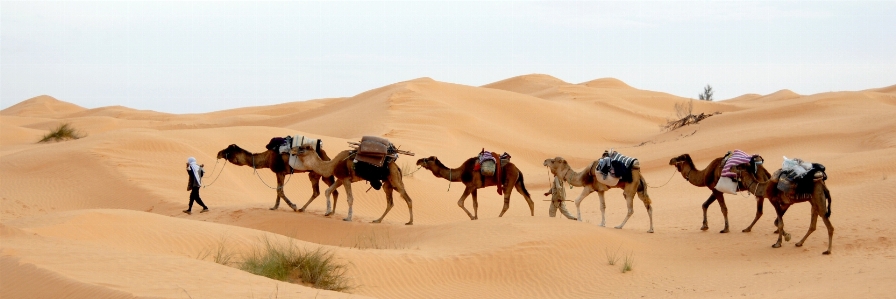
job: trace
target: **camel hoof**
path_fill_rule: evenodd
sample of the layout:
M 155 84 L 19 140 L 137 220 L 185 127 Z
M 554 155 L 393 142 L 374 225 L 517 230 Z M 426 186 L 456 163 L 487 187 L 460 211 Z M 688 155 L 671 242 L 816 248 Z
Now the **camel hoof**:
M 474 217 L 473 216 L 472 220 L 478 220 L 478 216 Z
M 728 233 L 729 231 L 730 230 L 726 229 L 719 232 L 720 233 Z
M 353 220 L 350 218 L 344 218 L 343 221 L 350 222 Z
M 277 210 L 278 208 L 276 205 L 275 207 L 269 208 L 269 210 Z
M 654 233 L 654 230 L 652 229 L 650 230 L 646 231 L 649 233 Z
M 617 226 L 614 228 L 618 229 L 622 229 L 622 226 Z
M 382 220 L 373 220 L 375 221 L 371 221 L 371 223 L 381 223 Z
M 780 248 L 781 246 L 781 244 L 777 243 L 775 244 L 774 245 L 773 243 L 772 248 Z
M 296 212 L 298 212 L 297 205 L 293 204 L 289 206 Z
M 796 243 L 795 246 L 797 247 L 801 247 L 804 245 L 801 243 Z
M 703 231 L 704 231 L 708 230 L 708 226 L 704 226 L 699 229 Z
M 577 221 L 578 219 L 574 217 L 572 218 L 570 218 L 570 220 Z
M 334 213 L 332 212 L 328 212 L 324 214 L 325 217 L 330 216 Z
M 747 232 L 751 232 L 751 229 L 747 228 L 747 229 L 742 230 L 742 232 L 746 233 Z
M 304 212 L 305 210 L 303 207 L 302 209 L 298 209 L 297 212 Z
M 405 223 L 405 225 L 413 225 L 413 222 L 407 222 L 409 223 Z
M 821 254 L 826 255 L 830 255 L 831 253 L 831 251 L 827 250 L 829 251 L 825 251 Z
M 785 233 L 784 236 L 785 241 L 788 241 L 788 243 L 791 239 L 791 234 L 787 233 Z

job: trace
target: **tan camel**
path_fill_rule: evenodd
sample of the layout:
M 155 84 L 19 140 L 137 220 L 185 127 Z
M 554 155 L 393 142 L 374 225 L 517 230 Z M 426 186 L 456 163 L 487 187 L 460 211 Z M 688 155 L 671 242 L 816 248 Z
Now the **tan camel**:
M 322 177 L 318 174 L 305 170 L 295 170 L 289 164 L 289 154 L 278 154 L 271 150 L 260 153 L 252 153 L 245 150 L 234 144 L 218 152 L 217 159 L 224 159 L 238 166 L 249 166 L 257 169 L 268 168 L 277 175 L 277 198 L 275 204 L 270 210 L 274 210 L 278 209 L 281 197 L 294 211 L 303 212 L 312 201 L 320 195 L 319 187 L 319 183 Z M 292 173 L 302 173 L 307 171 L 310 182 L 311 181 L 313 193 L 304 206 L 300 209 L 288 199 L 283 191 L 284 180 L 286 176 Z M 328 185 L 334 185 L 334 178 L 331 176 L 323 177 L 324 182 Z M 325 159 L 329 160 L 325 151 L 321 149 L 321 153 Z M 334 205 L 338 196 L 338 192 L 334 196 Z
M 351 221 L 353 213 L 353 195 L 350 183 L 364 180 L 355 173 L 353 158 L 354 152 L 347 150 L 341 152 L 330 161 L 323 161 L 316 153 L 311 146 L 306 145 L 294 148 L 291 151 L 299 157 L 303 164 L 314 172 L 325 177 L 335 176 L 337 181 L 324 192 L 328 203 L 326 216 L 332 215 L 335 211 L 335 203 L 333 211 L 330 209 L 329 200 L 330 194 L 334 192 L 340 186 L 344 186 L 347 196 L 347 200 L 349 207 L 347 217 L 342 220 L 347 221 Z M 387 207 L 383 214 L 379 219 L 372 221 L 372 223 L 380 223 L 392 208 L 394 204 L 392 194 L 393 190 L 397 190 L 408 206 L 410 219 L 405 225 L 413 225 L 413 219 L 412 200 L 408 195 L 403 184 L 401 170 L 393 161 L 388 163 L 389 172 L 387 180 L 384 181 L 382 187 L 385 193 L 387 202 Z
M 452 169 L 447 167 L 439 161 L 437 157 L 431 155 L 431 157 L 419 159 L 415 164 L 429 170 L 437 177 L 443 178 L 452 182 L 461 182 L 465 185 L 465 189 L 461 197 L 458 202 L 458 206 L 461 207 L 472 220 L 478 220 L 478 206 L 477 189 L 493 186 L 497 186 L 497 179 L 493 176 L 487 177 L 483 179 L 480 172 L 473 170 L 476 162 L 476 157 L 468 159 L 458 168 Z M 509 208 L 509 203 L 511 192 L 514 188 L 522 195 L 527 202 L 530 208 L 531 215 L 534 216 L 534 203 L 525 187 L 522 172 L 512 163 L 508 162 L 499 173 L 502 175 L 503 187 L 504 205 L 499 217 L 502 217 Z M 471 214 L 465 206 L 465 199 L 472 193 L 474 214 Z
M 585 187 L 580 196 L 575 201 L 578 221 L 582 221 L 580 206 L 582 200 L 591 193 L 596 191 L 599 197 L 602 220 L 600 226 L 604 227 L 606 222 L 605 211 L 606 207 L 604 193 L 611 188 L 619 188 L 623 190 L 623 194 L 627 202 L 628 212 L 626 217 L 620 225 L 614 228 L 621 229 L 633 214 L 633 200 L 636 193 L 644 204 L 649 216 L 650 222 L 650 228 L 647 233 L 654 233 L 652 217 L 652 211 L 651 200 L 646 192 L 647 184 L 640 172 L 640 169 L 632 168 L 632 182 L 628 183 L 620 181 L 616 186 L 608 186 L 598 181 L 595 177 L 593 170 L 599 161 L 594 161 L 585 169 L 581 172 L 577 172 L 573 171 L 566 160 L 561 157 L 557 157 L 553 159 L 546 159 L 542 165 L 549 167 L 552 174 L 560 178 L 575 187 Z
M 811 205 L 811 219 L 810 226 L 805 236 L 795 245 L 801 247 L 810 234 L 816 230 L 817 219 L 820 215 L 827 228 L 829 239 L 828 249 L 822 253 L 826 255 L 831 253 L 834 228 L 830 222 L 829 218 L 831 214 L 831 196 L 823 180 L 814 180 L 811 193 L 802 194 L 781 192 L 777 187 L 778 180 L 774 179 L 765 181 L 759 181 L 752 172 L 748 171 L 750 165 L 746 164 L 742 164 L 732 167 L 732 171 L 736 172 L 746 185 L 750 186 L 750 190 L 757 190 L 758 195 L 768 198 L 770 202 L 776 210 L 777 216 L 776 222 L 779 231 L 777 242 L 771 247 L 776 248 L 781 247 L 782 237 L 786 237 L 789 242 L 789 234 L 784 233 L 784 228 L 783 217 L 789 207 L 793 204 L 808 201 Z
M 702 170 L 697 170 L 689 154 L 683 154 L 670 160 L 669 165 L 674 165 L 686 180 L 693 185 L 699 187 L 707 187 L 712 192 L 708 199 L 702 204 L 703 212 L 703 225 L 700 230 L 708 230 L 707 209 L 714 201 L 718 201 L 725 221 L 725 227 L 719 233 L 728 233 L 729 229 L 728 210 L 724 198 L 724 194 L 714 188 L 721 177 L 722 165 L 723 156 L 711 161 L 707 167 Z M 762 197 L 756 196 L 757 208 L 755 217 L 753 221 L 747 228 L 742 230 L 742 232 L 750 232 L 755 224 L 763 214 L 763 205 L 764 201 Z M 757 168 L 757 174 L 761 180 L 767 180 L 771 174 L 760 164 Z M 745 191 L 744 186 L 738 185 L 738 191 Z

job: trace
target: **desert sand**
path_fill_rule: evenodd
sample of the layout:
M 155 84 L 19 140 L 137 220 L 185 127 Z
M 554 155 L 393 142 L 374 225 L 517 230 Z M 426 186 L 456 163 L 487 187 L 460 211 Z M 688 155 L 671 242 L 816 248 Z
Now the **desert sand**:
M 512 298 L 808 298 L 884 298 L 896 295 L 896 112 L 896 85 L 874 89 L 802 95 L 786 89 L 767 95 L 749 94 L 725 101 L 694 103 L 694 113 L 722 112 L 695 125 L 664 133 L 659 127 L 674 115 L 674 105 L 688 99 L 656 91 L 642 90 L 610 77 L 577 84 L 534 73 L 476 87 L 419 78 L 374 89 L 352 97 L 299 101 L 260 107 L 247 102 L 244 108 L 199 114 L 177 115 L 118 106 L 88 109 L 48 96 L 37 96 L 0 111 L 0 298 Z M 275 175 L 265 168 L 257 178 L 252 169 L 214 161 L 218 151 L 232 144 L 260 153 L 270 138 L 298 134 L 324 139 L 324 148 L 333 155 L 365 135 L 382 136 L 418 156 L 401 156 L 396 163 L 407 171 L 416 171 L 415 159 L 435 155 L 451 168 L 484 149 L 512 154 L 537 205 L 533 218 L 523 198 L 514 191 L 507 214 L 498 219 L 503 201 L 493 187 L 479 191 L 479 220 L 471 221 L 456 204 L 464 188 L 422 170 L 403 178 L 416 210 L 414 226 L 405 226 L 409 211 L 401 198 L 382 224 L 371 224 L 385 209 L 385 195 L 356 182 L 354 221 L 341 221 L 348 209 L 342 194 L 334 216 L 324 217 L 325 201 L 321 195 L 303 214 L 283 206 L 271 212 L 276 193 L 262 183 L 275 184 Z M 775 250 L 774 210 L 766 201 L 765 214 L 750 233 L 742 233 L 755 215 L 755 198 L 746 194 L 726 195 L 732 232 L 722 235 L 723 220 L 718 203 L 709 207 L 709 231 L 701 231 L 702 208 L 710 191 L 688 184 L 667 161 L 688 152 L 699 169 L 734 148 L 763 156 L 770 172 L 780 168 L 783 155 L 825 164 L 832 196 L 833 254 L 826 257 L 827 233 L 822 224 L 802 248 L 793 246 L 809 227 L 809 203 L 796 204 L 786 213 L 785 222 L 794 239 Z M 607 227 L 600 227 L 599 199 L 594 193 L 581 203 L 583 222 L 548 217 L 549 174 L 541 161 L 562 155 L 578 172 L 610 147 L 639 160 L 653 201 L 655 233 L 649 235 L 647 213 L 636 198 L 633 216 L 623 229 L 614 229 L 627 214 L 621 189 L 607 191 Z M 224 239 L 233 251 L 243 254 L 266 239 L 328 250 L 349 267 L 348 276 L 356 287 L 346 293 L 320 290 L 261 277 L 198 256 Z M 214 184 L 200 191 L 210 213 L 181 214 L 187 203 L 184 163 L 190 155 L 206 166 L 205 182 Z M 83 139 L 53 143 L 36 143 L 48 130 L 65 121 L 88 135 Z M 300 206 L 312 195 L 307 174 L 295 174 L 286 185 L 285 194 Z M 619 264 L 608 265 L 605 252 L 617 249 L 635 258 L 633 270 L 623 274 Z M 582 189 L 566 190 L 572 200 Z

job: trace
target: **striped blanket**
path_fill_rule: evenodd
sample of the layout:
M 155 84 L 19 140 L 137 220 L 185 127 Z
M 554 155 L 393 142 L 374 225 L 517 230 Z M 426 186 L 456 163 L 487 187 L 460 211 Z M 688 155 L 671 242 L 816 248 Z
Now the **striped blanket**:
M 721 174 L 722 177 L 736 178 L 737 174 L 730 171 L 733 166 L 750 162 L 752 156 L 740 150 L 735 149 L 731 154 L 725 161 Z
M 597 169 L 602 170 L 606 169 L 605 167 L 609 165 L 613 161 L 619 161 L 623 163 L 627 168 L 631 168 L 632 164 L 638 159 L 622 155 L 615 151 L 614 151 L 606 157 L 600 159 L 598 165 Z

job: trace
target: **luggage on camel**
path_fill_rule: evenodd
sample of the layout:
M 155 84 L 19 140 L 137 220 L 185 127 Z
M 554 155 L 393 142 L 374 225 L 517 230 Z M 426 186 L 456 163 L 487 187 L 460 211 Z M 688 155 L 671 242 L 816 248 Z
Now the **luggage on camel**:
M 755 169 L 762 163 L 762 159 L 756 159 L 757 155 L 750 155 L 738 149 L 736 149 L 727 153 L 723 158 L 721 176 L 715 187 L 716 190 L 722 192 L 730 194 L 736 194 L 738 190 L 740 190 L 738 182 L 737 174 L 730 170 L 733 166 L 748 163 L 752 165 L 755 173 Z
M 280 153 L 289 153 L 291 148 L 299 147 L 306 145 L 310 145 L 314 148 L 316 153 L 321 157 L 322 141 L 323 140 L 310 138 L 300 135 L 296 135 L 291 137 L 288 136 L 284 138 L 287 142 L 286 144 L 280 147 Z M 301 161 L 297 156 L 290 154 L 289 164 L 293 169 L 305 171 L 309 170 L 303 165 Z
M 353 152 L 354 160 L 353 169 L 356 175 L 368 181 L 374 189 L 379 190 L 382 186 L 382 181 L 387 180 L 390 172 L 388 164 L 398 159 L 398 153 L 413 156 L 413 153 L 407 151 L 399 150 L 388 140 L 384 138 L 373 136 L 363 136 L 360 143 L 353 142 L 349 142 L 350 146 L 356 149 Z
M 501 173 L 503 168 L 509 161 L 511 157 L 508 153 L 504 152 L 501 156 L 494 152 L 485 151 L 483 148 L 478 156 L 474 167 L 474 171 L 478 171 L 480 172 L 483 185 L 485 184 L 485 178 L 494 176 L 496 182 L 499 195 L 503 195 L 503 181 L 501 178 Z M 498 163 L 500 163 L 500 167 L 498 167 Z
M 797 158 L 793 159 L 789 159 L 785 156 L 782 164 L 782 168 L 775 173 L 772 178 L 778 178 L 777 189 L 786 193 L 793 193 L 800 194 L 811 193 L 814 185 L 814 181 L 820 180 L 823 181 L 827 179 L 825 168 L 822 164 L 814 163 L 810 163 Z
M 613 150 L 605 151 L 595 167 L 594 174 L 598 181 L 603 184 L 609 186 L 616 186 L 620 181 L 625 182 L 631 182 L 633 181 L 631 173 L 632 169 L 639 169 L 640 167 L 638 160 L 621 154 Z

